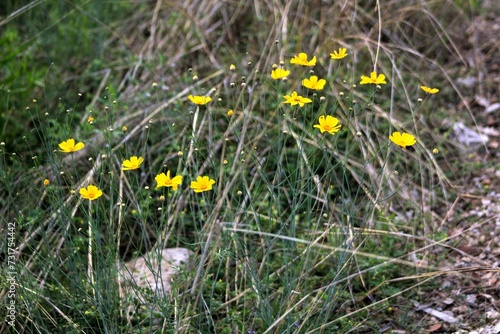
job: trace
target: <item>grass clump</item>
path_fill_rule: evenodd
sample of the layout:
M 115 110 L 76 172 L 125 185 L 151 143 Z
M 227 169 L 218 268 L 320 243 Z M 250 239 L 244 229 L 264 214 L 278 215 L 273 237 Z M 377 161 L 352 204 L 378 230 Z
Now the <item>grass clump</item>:
M 161 332 L 182 333 L 296 333 L 374 331 L 382 330 L 373 319 L 384 314 L 392 319 L 394 329 L 404 327 L 404 315 L 393 310 L 392 301 L 402 297 L 415 298 L 435 274 L 424 275 L 435 268 L 428 251 L 441 231 L 439 206 L 449 206 L 449 186 L 435 149 L 448 146 L 448 141 L 429 127 L 431 110 L 440 103 L 432 88 L 447 84 L 425 68 L 444 69 L 425 52 L 437 55 L 449 39 L 436 15 L 441 9 L 431 0 L 417 6 L 402 2 L 320 5 L 316 8 L 300 1 L 264 6 L 258 3 L 206 1 L 178 4 L 173 2 L 106 4 L 90 0 L 82 6 L 66 2 L 59 7 L 47 7 L 51 20 L 42 35 L 52 38 L 92 26 L 101 35 L 79 34 L 85 53 L 78 58 L 71 48 L 73 39 L 62 47 L 75 69 L 59 68 L 89 80 L 84 90 L 67 90 L 79 98 L 68 108 L 66 97 L 53 106 L 52 98 L 25 108 L 28 124 L 12 133 L 4 126 L 1 151 L 2 223 L 15 225 L 15 252 L 14 270 L 2 272 L 2 278 L 16 277 L 15 299 L 8 297 L 9 286 L 2 287 L 2 298 L 15 301 L 15 328 L 20 332 L 131 333 Z M 13 140 L 29 129 L 38 142 L 29 149 Z M 187 249 L 184 259 L 168 259 L 164 249 Z M 41 23 L 35 11 L 27 7 L 21 21 Z M 54 88 L 34 89 L 37 81 L 32 78 L 26 90 L 36 95 L 51 92 Z M 6 103 L 7 110 L 27 103 L 24 95 Z M 421 36 L 443 32 L 442 41 L 434 44 Z M 445 14 L 464 13 L 454 5 Z M 142 268 L 129 265 L 136 258 L 141 258 Z M 20 56 L 22 45 L 11 51 Z M 99 48 L 90 47 L 97 37 Z M 46 65 L 59 56 L 49 56 Z

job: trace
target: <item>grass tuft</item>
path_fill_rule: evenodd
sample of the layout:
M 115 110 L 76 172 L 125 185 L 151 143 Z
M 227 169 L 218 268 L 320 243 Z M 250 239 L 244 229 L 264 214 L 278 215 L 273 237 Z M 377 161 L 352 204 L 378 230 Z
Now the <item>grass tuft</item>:
M 454 1 L 376 1 L 356 2 L 292 1 L 282 3 L 198 1 L 52 3 L 35 1 L 21 8 L 15 0 L 2 5 L 8 15 L 0 19 L 0 43 L 6 51 L 0 63 L 6 74 L 0 80 L 3 108 L 0 117 L 0 217 L 8 236 L 2 248 L 9 265 L 2 272 L 1 298 L 14 305 L 12 323 L 1 324 L 0 333 L 14 326 L 17 332 L 126 333 L 344 333 L 407 329 L 411 300 L 425 301 L 424 292 L 436 288 L 436 278 L 453 273 L 441 269 L 437 249 L 455 249 L 445 223 L 454 203 L 458 178 L 450 172 L 460 148 L 442 128 L 442 117 L 435 111 L 445 109 L 449 100 L 462 94 L 451 73 L 457 64 L 467 66 L 466 45 L 460 36 L 478 7 Z M 305 88 L 302 83 L 314 75 L 327 81 L 323 89 Z M 407 133 L 416 142 L 405 145 L 389 138 L 396 132 Z M 385 75 L 373 84 L 361 84 L 361 77 L 373 72 Z M 85 147 L 63 150 L 59 144 L 71 138 Z M 304 66 L 289 63 L 302 52 L 309 56 Z M 342 59 L 331 59 L 330 54 L 345 47 L 348 55 Z M 286 70 L 285 78 L 272 79 L 272 69 Z M 426 94 L 421 85 L 440 88 L 436 95 Z M 167 249 L 177 249 L 184 256 L 171 255 Z M 165 173 L 161 188 L 156 176 Z M 183 182 L 170 183 L 167 175 Z

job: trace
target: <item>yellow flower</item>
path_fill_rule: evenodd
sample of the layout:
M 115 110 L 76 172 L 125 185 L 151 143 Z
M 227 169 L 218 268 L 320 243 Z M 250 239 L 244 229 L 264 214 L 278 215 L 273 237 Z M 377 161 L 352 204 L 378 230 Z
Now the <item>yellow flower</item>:
M 435 94 L 439 92 L 439 89 L 437 88 L 432 88 L 425 86 L 420 86 L 421 89 L 425 92 L 431 94 Z
M 129 158 L 131 159 L 125 160 L 123 161 L 122 166 L 122 170 L 133 170 L 138 169 L 144 160 L 144 158 L 142 157 L 133 156 Z
M 100 197 L 103 194 L 101 190 L 97 187 L 93 185 L 90 185 L 86 188 L 81 188 L 79 191 L 80 194 L 82 198 L 91 200 L 91 201 L 96 199 Z
M 324 79 L 319 79 L 318 81 L 318 77 L 313 75 L 308 80 L 307 78 L 302 80 L 302 85 L 307 88 L 309 89 L 316 90 L 322 90 L 324 87 L 326 83 L 326 80 Z
M 70 153 L 75 152 L 82 149 L 85 146 L 83 142 L 79 142 L 75 144 L 75 140 L 72 138 L 62 142 L 58 145 L 60 149 L 60 151 L 66 153 Z
M 127 132 L 128 130 L 129 129 L 125 126 L 122 126 L 122 132 Z
M 381 74 L 378 75 L 378 77 L 376 72 L 371 72 L 370 77 L 365 76 L 361 76 L 361 80 L 360 84 L 386 84 L 385 77 L 385 75 Z
M 229 111 L 228 109 L 227 116 L 231 117 L 234 113 L 232 109 L 230 109 Z
M 290 62 L 291 64 L 295 64 L 305 66 L 315 66 L 316 64 L 316 58 L 314 55 L 313 58 L 309 61 L 308 62 L 308 57 L 306 53 L 299 53 L 299 55 L 292 58 Z
M 94 120 L 94 117 L 93 116 L 89 116 L 87 120 L 89 124 L 92 124 Z
M 160 174 L 155 177 L 155 179 L 157 183 L 156 189 L 160 188 L 161 187 L 171 187 L 175 192 L 178 188 L 178 186 L 182 184 L 182 176 L 178 175 L 172 178 L 170 176 L 170 171 L 167 171 L 167 174 L 163 173 Z
M 347 49 L 345 48 L 339 48 L 339 50 L 337 51 L 333 51 L 335 52 L 330 54 L 331 58 L 332 59 L 339 60 L 344 58 L 348 55 L 347 53 Z
M 44 186 L 47 187 L 50 183 L 51 182 L 47 179 L 46 178 L 43 182 Z
M 311 103 L 312 101 L 311 99 L 307 98 L 305 98 L 297 94 L 298 93 L 294 91 L 291 95 L 292 96 L 286 95 L 284 96 L 285 100 L 286 101 L 283 103 L 288 103 L 292 105 L 293 106 L 299 104 L 300 107 L 303 107 L 305 103 Z
M 332 116 L 328 115 L 327 114 L 326 119 L 323 115 L 319 117 L 319 124 L 314 125 L 313 127 L 316 128 L 320 129 L 321 133 L 327 132 L 333 135 L 334 134 L 340 130 L 341 124 L 340 124 L 338 119 Z
M 234 72 L 236 68 L 234 64 L 231 64 L 229 68 L 230 70 L 230 71 Z
M 192 189 L 197 193 L 200 192 L 212 190 L 212 185 L 215 184 L 215 180 L 211 179 L 207 176 L 198 176 L 196 181 L 192 181 L 190 187 Z
M 282 69 L 283 68 L 275 68 L 277 69 L 273 69 L 271 75 L 272 79 L 277 80 L 282 79 L 286 77 L 290 74 L 290 71 Z
M 211 101 L 212 100 L 211 97 L 207 96 L 201 96 L 195 95 L 197 96 L 189 95 L 188 98 L 195 104 L 200 105 L 204 105 Z
M 414 145 L 416 142 L 416 140 L 414 136 L 408 133 L 404 132 L 402 133 L 398 132 L 394 132 L 389 138 L 393 143 L 404 148 Z

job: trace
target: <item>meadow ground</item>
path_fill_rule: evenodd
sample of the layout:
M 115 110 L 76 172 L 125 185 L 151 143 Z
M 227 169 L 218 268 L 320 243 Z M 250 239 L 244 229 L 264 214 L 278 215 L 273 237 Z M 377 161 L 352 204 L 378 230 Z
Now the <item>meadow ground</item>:
M 428 0 L 416 1 L 226 1 L 206 0 L 172 1 L 6 1 L 0 4 L 0 205 L 2 270 L 0 292 L 6 315 L 0 333 L 466 333 L 481 327 L 485 334 L 499 322 L 500 186 L 499 154 L 500 92 L 500 6 L 493 1 Z

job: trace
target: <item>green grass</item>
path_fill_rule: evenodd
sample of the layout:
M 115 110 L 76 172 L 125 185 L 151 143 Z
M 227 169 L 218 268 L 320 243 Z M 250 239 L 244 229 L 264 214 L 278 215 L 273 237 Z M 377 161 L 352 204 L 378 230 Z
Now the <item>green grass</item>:
M 0 19 L 2 54 L 0 141 L 0 197 L 2 226 L 15 222 L 15 299 L 9 297 L 9 283 L 2 284 L 0 295 L 5 302 L 16 301 L 15 331 L 22 333 L 317 333 L 378 332 L 389 322 L 392 329 L 411 328 L 405 314 L 423 290 L 435 288 L 432 272 L 439 266 L 430 250 L 446 238 L 440 209 L 453 203 L 446 166 L 451 164 L 443 154 L 455 155 L 457 147 L 444 132 L 436 131 L 445 106 L 453 95 L 447 77 L 449 60 L 460 56 L 456 40 L 462 24 L 455 17 L 468 19 L 469 7 L 453 1 L 425 1 L 417 5 L 404 2 L 369 2 L 310 6 L 304 1 L 292 1 L 289 6 L 262 3 L 203 1 L 196 4 L 88 1 L 77 4 L 71 1 L 46 2 Z M 182 267 L 172 283 L 172 292 L 161 296 L 129 282 L 132 294 L 120 287 L 118 265 L 140 255 L 174 247 L 191 249 L 193 265 Z M 310 69 L 289 64 L 290 59 L 301 51 L 319 57 L 313 73 L 328 82 L 324 90 L 314 93 L 300 86 L 302 79 L 310 76 Z M 322 114 L 337 116 L 343 127 L 334 135 L 312 128 Z M 184 178 L 180 189 L 156 188 L 155 175 L 169 171 Z M 406 131 L 417 136 L 417 144 L 405 150 L 388 140 L 393 131 Z M 189 184 L 200 174 L 216 180 L 213 190 L 195 194 Z M 359 85 L 361 75 L 368 75 L 375 67 L 388 78 L 387 85 Z M 301 108 L 283 104 L 283 96 L 295 90 L 314 101 Z M 59 151 L 58 143 L 70 138 L 86 143 L 83 150 L 68 154 Z M 281 62 L 292 73 L 285 82 L 270 79 L 272 66 Z M 94 184 L 105 194 L 93 202 L 80 197 L 79 189 Z M 121 171 L 121 163 L 132 156 L 142 156 L 145 162 L 135 171 Z M 187 95 L 210 95 L 213 100 L 206 106 L 196 106 L 188 100 Z M 341 60 L 330 60 L 329 53 L 346 46 L 349 56 Z M 419 88 L 420 84 L 442 88 L 440 94 L 426 96 Z M 4 8 L 11 14 L 21 6 L 12 0 Z M 3 282 L 13 274 L 6 269 L 1 272 Z M 2 248 L 6 258 L 11 245 L 7 241 Z M 161 269 L 150 262 L 151 270 L 158 273 Z

